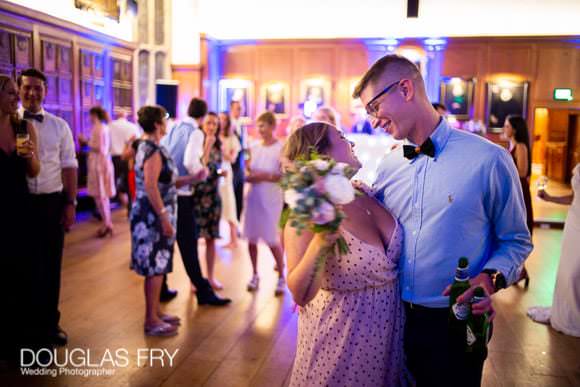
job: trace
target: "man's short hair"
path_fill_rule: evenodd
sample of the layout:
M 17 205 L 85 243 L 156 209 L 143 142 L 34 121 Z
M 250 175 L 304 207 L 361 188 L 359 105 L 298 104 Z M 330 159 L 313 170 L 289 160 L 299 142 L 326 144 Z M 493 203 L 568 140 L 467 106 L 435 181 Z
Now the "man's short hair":
M 240 101 L 236 100 L 231 100 L 230 103 L 230 108 L 235 104 L 240 104 L 240 108 L 241 106 L 241 105 Z
M 363 91 L 369 84 L 369 83 L 377 81 L 388 69 L 399 74 L 403 77 L 410 78 L 414 78 L 421 77 L 419 70 L 415 64 L 408 59 L 402 56 L 391 54 L 383 57 L 374 63 L 364 75 L 355 88 L 352 97 L 355 98 L 359 98 Z
M 433 108 L 436 110 L 442 110 L 446 112 L 447 110 L 447 109 L 443 104 L 439 103 L 432 103 Z
M 195 119 L 203 118 L 207 113 L 208 109 L 207 103 L 202 99 L 198 98 L 193 98 L 190 102 L 188 109 L 188 116 L 189 116 Z
M 17 84 L 19 88 L 22 84 L 22 77 L 26 76 L 36 78 L 42 80 L 46 88 L 47 84 L 47 79 L 45 75 L 39 70 L 35 68 L 29 68 L 27 69 L 22 71 L 19 75 L 17 79 Z

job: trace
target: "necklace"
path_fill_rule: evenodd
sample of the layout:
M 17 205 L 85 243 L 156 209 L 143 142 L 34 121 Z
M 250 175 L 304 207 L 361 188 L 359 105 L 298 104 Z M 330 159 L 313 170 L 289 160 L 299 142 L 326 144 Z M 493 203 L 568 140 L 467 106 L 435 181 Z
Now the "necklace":
M 356 201 L 353 201 L 352 204 L 353 205 L 363 211 L 369 216 L 372 217 L 371 211 L 368 209 L 356 203 Z

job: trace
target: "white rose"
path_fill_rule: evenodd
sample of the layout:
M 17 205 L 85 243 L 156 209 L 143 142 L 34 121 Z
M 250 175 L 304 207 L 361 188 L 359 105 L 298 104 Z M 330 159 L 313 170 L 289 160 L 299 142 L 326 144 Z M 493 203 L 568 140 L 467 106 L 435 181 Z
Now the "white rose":
M 324 181 L 325 189 L 330 199 L 333 203 L 343 205 L 348 203 L 354 200 L 355 196 L 355 192 L 353 187 L 349 179 L 341 175 L 336 175 L 330 174 L 324 177 Z
M 284 192 L 284 199 L 285 201 L 291 209 L 295 209 L 297 206 L 297 202 L 301 199 L 303 199 L 304 195 L 293 189 L 290 189 Z
M 315 159 L 317 160 L 313 160 L 312 163 L 317 170 L 322 172 L 327 170 L 329 167 L 329 162 L 325 160 L 319 159 Z
M 336 163 L 330 173 L 333 174 L 339 175 L 343 175 L 345 174 L 345 170 L 348 166 L 348 164 L 339 162 L 340 163 Z

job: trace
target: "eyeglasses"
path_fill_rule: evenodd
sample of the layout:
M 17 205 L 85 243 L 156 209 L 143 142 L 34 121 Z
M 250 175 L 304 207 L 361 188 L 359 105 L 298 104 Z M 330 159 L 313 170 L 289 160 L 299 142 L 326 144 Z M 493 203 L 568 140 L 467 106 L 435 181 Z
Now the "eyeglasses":
M 386 87 L 379 93 L 376 95 L 366 104 L 365 109 L 368 115 L 373 116 L 378 112 L 378 105 L 380 104 L 374 104 L 379 98 L 391 90 L 394 86 L 398 85 L 401 81 L 401 80 L 396 81 L 390 84 Z

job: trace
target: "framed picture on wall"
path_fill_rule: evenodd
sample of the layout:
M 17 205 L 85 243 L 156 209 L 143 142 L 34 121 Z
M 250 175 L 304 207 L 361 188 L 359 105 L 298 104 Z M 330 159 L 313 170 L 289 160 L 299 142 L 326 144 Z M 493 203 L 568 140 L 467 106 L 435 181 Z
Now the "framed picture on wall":
M 251 104 L 252 102 L 253 83 L 251 81 L 238 79 L 223 79 L 219 81 L 219 111 L 229 111 L 231 101 L 239 101 L 241 108 L 241 117 L 245 119 L 250 119 L 252 108 Z
M 305 116 L 310 117 L 320 106 L 331 104 L 331 84 L 329 80 L 324 78 L 309 78 L 300 82 L 300 106 L 303 110 Z
M 469 119 L 472 115 L 473 97 L 475 85 L 475 80 L 470 78 L 452 77 L 445 77 L 441 79 L 440 88 L 440 103 L 444 105 L 450 114 L 458 119 Z
M 15 35 L 15 63 L 18 68 L 27 68 L 31 66 L 31 40 L 29 36 Z
M 261 109 L 265 111 L 270 111 L 280 118 L 284 118 L 288 116 L 289 110 L 289 87 L 287 83 L 277 82 L 272 82 L 262 86 L 260 95 Z
M 56 69 L 56 45 L 50 42 L 44 41 L 42 43 L 42 55 L 43 71 L 48 72 L 54 72 Z
M 520 115 L 525 118 L 527 114 L 527 106 L 529 82 L 516 82 L 504 80 L 496 82 L 488 82 L 486 85 L 487 90 L 486 113 L 486 124 L 493 132 L 500 132 L 505 120 L 508 115 Z

